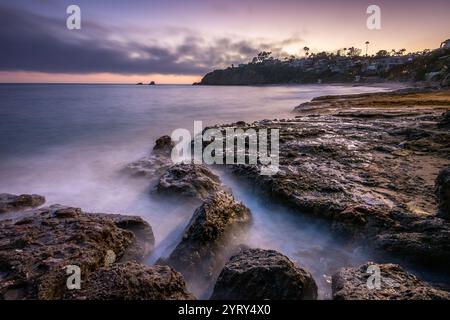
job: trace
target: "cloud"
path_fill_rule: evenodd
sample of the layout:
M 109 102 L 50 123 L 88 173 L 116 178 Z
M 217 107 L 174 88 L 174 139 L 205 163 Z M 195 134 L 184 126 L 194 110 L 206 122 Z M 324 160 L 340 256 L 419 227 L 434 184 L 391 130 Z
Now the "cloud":
M 38 15 L 19 9 L 0 7 L 0 60 L 0 71 L 30 71 L 35 72 L 89 74 L 90 73 L 145 74 L 157 73 L 162 74 L 197 75 L 206 73 L 212 69 L 249 61 L 259 50 L 269 50 L 280 53 L 282 45 L 301 40 L 297 37 L 284 40 L 278 43 L 256 43 L 252 41 L 224 37 L 213 39 L 205 39 L 192 30 L 183 30 L 182 39 L 173 44 L 163 44 L 171 29 L 144 40 L 133 37 L 133 31 L 122 30 L 82 20 L 82 30 L 66 30 L 64 20 Z

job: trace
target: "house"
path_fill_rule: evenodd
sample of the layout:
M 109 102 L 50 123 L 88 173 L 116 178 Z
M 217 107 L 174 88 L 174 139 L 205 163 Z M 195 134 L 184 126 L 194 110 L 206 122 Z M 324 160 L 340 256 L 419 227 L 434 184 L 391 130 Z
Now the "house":
M 449 39 L 445 41 L 441 43 L 441 44 L 440 48 L 443 49 L 450 49 L 450 39 Z
M 393 56 L 389 57 L 384 57 L 376 60 L 379 66 L 379 69 L 386 71 L 387 71 L 396 66 L 402 65 L 406 63 L 411 61 L 409 56 Z
M 377 63 L 371 63 L 367 65 L 366 70 L 368 72 L 377 72 L 378 70 L 379 64 Z

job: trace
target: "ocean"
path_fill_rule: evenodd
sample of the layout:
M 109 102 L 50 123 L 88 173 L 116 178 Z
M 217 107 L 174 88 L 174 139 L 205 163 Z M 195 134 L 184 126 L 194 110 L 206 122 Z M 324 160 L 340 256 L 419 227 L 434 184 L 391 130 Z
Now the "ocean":
M 118 213 L 140 215 L 151 224 L 156 238 L 156 249 L 147 262 L 152 264 L 161 256 L 166 256 L 175 245 L 195 209 L 194 205 L 176 201 L 169 203 L 150 195 L 156 178 L 137 178 L 124 173 L 123 168 L 128 164 L 148 154 L 157 138 L 179 128 L 193 130 L 193 121 L 202 121 L 204 126 L 242 121 L 251 122 L 256 120 L 294 117 L 293 108 L 299 104 L 320 95 L 345 94 L 388 90 L 389 86 L 381 87 L 312 85 L 272 86 L 210 86 L 170 85 L 144 86 L 122 85 L 31 84 L 1 84 L 0 89 L 0 193 L 33 193 L 45 196 L 48 204 L 61 204 L 79 207 L 88 212 Z M 339 267 L 366 262 L 371 257 L 355 244 L 349 245 L 337 239 L 322 225 L 265 199 L 224 171 L 218 171 L 222 181 L 231 188 L 236 198 L 252 210 L 253 225 L 243 241 L 247 246 L 280 250 L 291 259 L 312 272 L 319 286 L 321 299 L 331 298 L 330 275 Z M 191 290 L 200 297 L 207 298 L 210 289 L 188 282 Z

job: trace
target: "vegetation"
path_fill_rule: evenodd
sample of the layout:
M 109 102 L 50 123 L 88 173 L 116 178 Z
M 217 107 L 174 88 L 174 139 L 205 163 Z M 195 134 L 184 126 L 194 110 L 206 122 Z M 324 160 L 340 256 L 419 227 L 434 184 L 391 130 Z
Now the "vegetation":
M 232 66 L 222 70 L 216 70 L 204 76 L 200 84 L 239 85 L 258 84 L 295 83 L 339 82 L 369 81 L 378 82 L 387 80 L 400 81 L 441 81 L 447 77 L 448 78 L 450 62 L 450 49 L 425 50 L 407 54 L 405 49 L 379 50 L 375 55 L 367 55 L 369 44 L 367 40 L 365 54 L 362 56 L 362 50 L 355 47 L 343 48 L 333 52 L 311 52 L 309 47 L 303 47 L 304 57 L 291 56 L 283 57 L 274 57 L 270 51 L 262 51 L 249 62 L 238 67 Z

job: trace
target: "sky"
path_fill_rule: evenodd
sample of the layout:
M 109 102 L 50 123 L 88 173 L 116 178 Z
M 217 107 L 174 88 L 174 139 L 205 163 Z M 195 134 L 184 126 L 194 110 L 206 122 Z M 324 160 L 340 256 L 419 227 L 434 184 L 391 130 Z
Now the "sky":
M 366 40 L 370 42 L 369 55 L 381 49 L 405 49 L 412 51 L 437 48 L 443 40 L 450 39 L 450 0 L 374 0 L 370 1 L 358 0 L 271 0 L 146 0 L 1 0 L 0 5 L 0 82 L 49 83 L 53 82 L 76 83 L 131 83 L 155 81 L 159 83 L 191 83 L 200 80 L 204 74 L 215 69 L 246 62 L 262 50 L 272 51 L 277 56 L 290 55 L 303 56 L 303 47 L 308 46 L 312 52 L 325 51 L 335 51 L 341 48 L 354 46 L 364 49 Z M 68 15 L 65 8 L 74 4 L 81 8 L 81 30 L 70 30 L 65 26 Z M 369 30 L 365 22 L 369 16 L 366 12 L 368 5 L 378 5 L 381 10 L 381 30 Z

